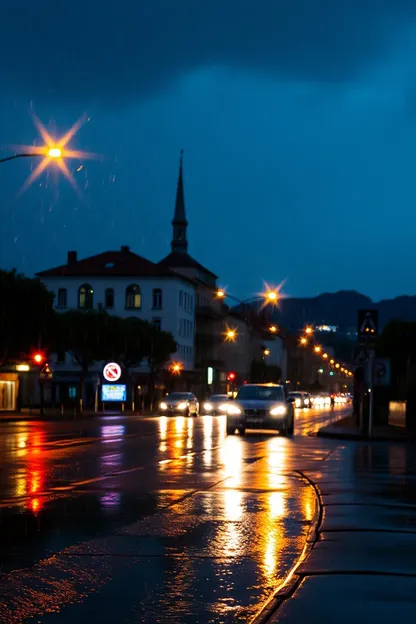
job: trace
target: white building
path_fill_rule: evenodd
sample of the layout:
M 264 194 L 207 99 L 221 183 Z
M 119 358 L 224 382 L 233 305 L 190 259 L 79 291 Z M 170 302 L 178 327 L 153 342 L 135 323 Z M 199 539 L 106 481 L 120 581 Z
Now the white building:
M 79 260 L 75 251 L 69 251 L 66 264 L 36 274 L 49 290 L 55 294 L 55 308 L 59 311 L 74 309 L 84 311 L 89 309 L 102 310 L 123 318 L 136 317 L 152 323 L 159 328 L 171 333 L 178 346 L 178 351 L 171 358 L 182 361 L 185 370 L 193 370 L 195 353 L 194 345 L 195 323 L 195 284 L 192 280 L 173 271 L 168 268 L 154 263 L 132 252 L 126 245 L 118 251 L 107 251 L 94 256 Z

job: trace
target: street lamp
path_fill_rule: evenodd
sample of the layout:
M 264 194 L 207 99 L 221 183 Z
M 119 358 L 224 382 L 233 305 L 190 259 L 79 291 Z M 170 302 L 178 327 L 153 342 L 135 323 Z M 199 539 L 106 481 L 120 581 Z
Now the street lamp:
M 172 362 L 170 369 L 171 373 L 175 375 L 179 375 L 183 369 L 183 364 L 180 362 Z
M 278 328 L 274 325 L 273 325 L 269 327 L 269 331 L 272 333 L 276 333 L 278 330 Z
M 314 349 L 315 353 L 320 353 L 322 349 L 321 348 L 318 344 Z
M 238 335 L 237 331 L 234 329 L 228 328 L 225 333 L 225 340 L 229 342 L 235 342 L 236 339 Z
M 311 326 L 307 326 L 304 330 L 305 334 L 310 335 L 313 333 L 313 328 Z
M 0 159 L 0 164 L 19 158 L 40 157 L 44 157 L 35 168 L 25 183 L 21 192 L 27 189 L 33 181 L 37 179 L 50 164 L 54 161 L 61 171 L 71 184 L 80 195 L 80 191 L 64 159 L 90 159 L 97 158 L 98 155 L 77 150 L 68 149 L 67 146 L 86 119 L 86 116 L 81 117 L 68 131 L 64 136 L 57 140 L 52 137 L 37 117 L 33 115 L 34 122 L 44 142 L 44 146 L 20 146 L 19 151 L 13 155 Z

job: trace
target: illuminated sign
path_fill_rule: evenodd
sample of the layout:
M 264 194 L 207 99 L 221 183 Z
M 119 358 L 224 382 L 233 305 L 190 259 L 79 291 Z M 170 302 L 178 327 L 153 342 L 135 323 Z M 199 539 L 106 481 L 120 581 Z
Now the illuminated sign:
M 213 382 L 214 374 L 214 370 L 212 367 L 208 367 L 207 370 L 207 381 L 208 385 L 211 385 Z
M 103 402 L 126 402 L 126 384 L 118 384 L 112 385 L 108 384 L 104 384 L 102 387 L 102 398 L 101 396 Z
M 103 370 L 103 376 L 106 381 L 111 382 L 115 382 L 119 380 L 121 376 L 122 372 L 121 368 L 118 363 L 113 362 L 109 362 L 111 363 L 106 364 Z

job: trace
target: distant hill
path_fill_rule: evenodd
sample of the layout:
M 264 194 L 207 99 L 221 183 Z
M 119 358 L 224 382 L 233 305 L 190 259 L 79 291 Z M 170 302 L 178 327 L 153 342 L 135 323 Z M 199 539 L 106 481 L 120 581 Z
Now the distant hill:
M 273 318 L 276 323 L 280 323 L 290 331 L 294 331 L 308 324 L 320 324 L 337 325 L 342 332 L 355 331 L 357 323 L 357 310 L 366 308 L 379 310 L 380 327 L 383 327 L 391 320 L 416 321 L 416 296 L 400 296 L 393 299 L 388 299 L 374 302 L 368 297 L 355 291 L 340 291 L 335 293 L 324 293 L 314 298 L 288 298 L 281 301 L 280 308 L 273 311 Z

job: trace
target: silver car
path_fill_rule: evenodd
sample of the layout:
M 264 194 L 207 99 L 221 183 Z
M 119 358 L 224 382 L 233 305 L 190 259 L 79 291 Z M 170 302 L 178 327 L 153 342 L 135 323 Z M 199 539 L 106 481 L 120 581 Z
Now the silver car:
M 160 402 L 159 407 L 160 413 L 169 415 L 178 414 L 189 416 L 192 415 L 197 416 L 199 412 L 199 403 L 196 397 L 193 393 L 185 392 L 174 392 L 169 394 Z
M 226 411 L 227 417 L 227 435 L 233 435 L 237 429 L 242 436 L 247 429 L 268 429 L 277 430 L 284 435 L 294 435 L 294 412 L 293 399 L 287 399 L 282 385 L 268 384 L 248 384 L 241 387 L 234 401 L 230 401 Z

